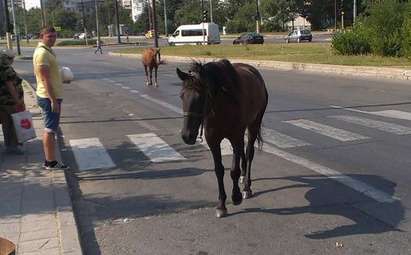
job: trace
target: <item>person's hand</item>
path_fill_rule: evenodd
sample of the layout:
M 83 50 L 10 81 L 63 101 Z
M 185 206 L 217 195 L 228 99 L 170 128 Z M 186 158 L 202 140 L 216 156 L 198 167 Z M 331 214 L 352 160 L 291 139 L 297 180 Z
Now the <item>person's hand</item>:
M 24 100 L 18 100 L 16 106 L 16 112 L 21 112 L 26 110 L 26 109 L 25 105 Z
M 53 100 L 51 100 L 51 102 L 52 112 L 56 112 L 56 113 L 60 112 L 60 108 L 57 100 L 55 99 Z

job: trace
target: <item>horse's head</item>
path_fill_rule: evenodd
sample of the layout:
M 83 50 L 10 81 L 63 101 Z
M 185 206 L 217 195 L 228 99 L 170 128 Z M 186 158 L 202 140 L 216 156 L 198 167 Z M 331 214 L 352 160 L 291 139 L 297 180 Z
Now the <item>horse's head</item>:
M 189 73 L 182 72 L 181 70 L 177 68 L 177 74 L 179 78 L 183 81 L 183 85 L 181 90 L 180 97 L 182 101 L 182 106 L 184 114 L 184 121 L 183 128 L 181 132 L 182 138 L 186 144 L 195 144 L 196 140 L 200 126 L 205 116 L 206 106 L 207 90 L 205 85 L 201 81 L 199 73 L 202 66 L 198 63 L 194 63 Z

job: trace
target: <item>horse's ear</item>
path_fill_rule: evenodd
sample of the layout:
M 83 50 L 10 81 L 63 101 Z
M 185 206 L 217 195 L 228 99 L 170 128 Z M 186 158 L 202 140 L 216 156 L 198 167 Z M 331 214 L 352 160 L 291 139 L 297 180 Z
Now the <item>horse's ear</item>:
M 176 71 L 178 76 L 182 81 L 187 80 L 190 76 L 189 74 L 182 71 L 178 68 L 176 68 Z

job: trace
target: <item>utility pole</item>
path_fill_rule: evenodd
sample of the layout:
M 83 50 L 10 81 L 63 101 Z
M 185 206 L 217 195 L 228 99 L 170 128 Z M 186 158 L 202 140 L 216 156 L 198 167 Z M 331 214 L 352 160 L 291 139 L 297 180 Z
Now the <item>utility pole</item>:
M 11 40 L 11 27 L 9 15 L 8 5 L 8 1 L 6 0 L 4 0 L 5 12 L 6 29 L 6 33 L 7 47 L 8 49 L 12 49 L 13 48 Z
M 40 0 L 41 15 L 42 23 L 42 27 L 45 27 L 46 25 L 45 9 L 44 7 L 43 0 Z
M 19 32 L 18 28 L 16 24 L 15 6 L 14 0 L 11 0 L 11 5 L 12 13 L 13 23 L 14 33 L 16 40 L 17 51 L 17 55 L 21 55 L 20 43 L 19 38 Z
M 164 0 L 164 19 L 165 31 L 165 35 L 168 36 L 168 32 L 167 19 L 166 3 L 166 0 Z
M 154 47 L 157 48 L 158 48 L 158 34 L 156 12 L 156 5 L 155 0 L 152 0 L 152 4 L 153 18 L 154 34 Z
M 113 0 L 115 1 L 115 9 L 116 21 L 117 35 L 118 43 L 121 44 L 120 30 L 119 17 L 118 6 L 118 2 L 117 0 Z
M 96 20 L 96 29 L 97 41 L 96 43 L 97 49 L 101 46 L 100 44 L 100 40 L 99 23 L 99 14 L 98 3 L 97 1 L 99 0 L 95 0 L 94 2 L 95 4 Z

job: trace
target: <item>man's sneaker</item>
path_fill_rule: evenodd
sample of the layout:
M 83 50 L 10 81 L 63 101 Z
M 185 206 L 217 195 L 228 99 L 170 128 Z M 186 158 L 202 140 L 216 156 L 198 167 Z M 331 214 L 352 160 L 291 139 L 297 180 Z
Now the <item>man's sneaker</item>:
M 66 170 L 70 168 L 66 165 L 57 161 L 53 161 L 51 162 L 46 162 L 43 164 L 43 168 L 47 170 L 57 169 Z

